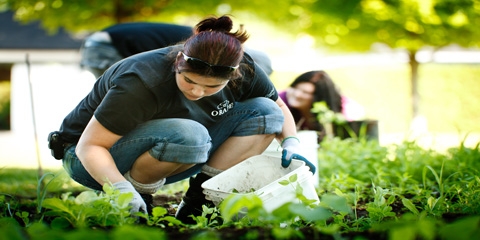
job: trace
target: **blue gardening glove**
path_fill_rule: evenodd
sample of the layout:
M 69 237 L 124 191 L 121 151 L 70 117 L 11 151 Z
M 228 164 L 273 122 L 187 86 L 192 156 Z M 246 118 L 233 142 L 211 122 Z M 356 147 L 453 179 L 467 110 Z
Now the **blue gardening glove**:
M 133 207 L 130 210 L 131 214 L 141 211 L 147 214 L 147 207 L 145 202 L 138 192 L 135 189 L 131 183 L 127 181 L 121 181 L 123 182 L 119 182 L 112 184 L 113 186 L 114 187 L 120 191 L 120 193 L 126 193 L 130 192 L 133 193 L 133 198 L 129 205 Z
M 310 168 L 310 171 L 314 174 L 316 170 L 315 166 L 309 161 L 304 157 L 298 154 L 300 147 L 300 142 L 297 138 L 293 137 L 288 137 L 283 140 L 281 145 L 283 149 L 282 154 L 282 159 L 281 157 L 282 163 L 282 167 L 288 167 L 291 163 L 292 159 L 296 159 L 299 160 L 304 161 L 306 165 Z

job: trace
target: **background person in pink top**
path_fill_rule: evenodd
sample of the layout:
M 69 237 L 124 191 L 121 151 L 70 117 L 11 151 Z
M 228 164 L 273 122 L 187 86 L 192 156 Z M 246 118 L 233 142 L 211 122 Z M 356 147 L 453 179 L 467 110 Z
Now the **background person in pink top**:
M 297 77 L 290 85 L 289 88 L 279 93 L 279 95 L 288 106 L 294 118 L 298 130 L 313 130 L 318 132 L 320 142 L 325 137 L 325 131 L 324 127 L 318 120 L 318 114 L 311 111 L 315 102 L 325 102 L 329 109 L 336 113 L 341 113 L 350 126 L 358 133 L 360 123 L 365 121 L 365 111 L 362 105 L 351 99 L 341 94 L 339 90 L 330 77 L 325 71 L 319 70 L 306 72 Z M 375 135 L 378 130 L 370 129 L 370 133 Z M 340 134 L 336 131 L 339 128 L 334 128 L 335 134 Z

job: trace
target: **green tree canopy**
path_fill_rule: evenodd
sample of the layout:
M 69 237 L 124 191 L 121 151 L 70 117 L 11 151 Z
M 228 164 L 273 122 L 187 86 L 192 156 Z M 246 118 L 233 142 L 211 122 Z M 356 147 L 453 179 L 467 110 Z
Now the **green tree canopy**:
M 88 0 L 69 1 L 59 0 L 1 0 L 0 9 L 14 10 L 17 20 L 24 22 L 40 20 L 46 29 L 53 31 L 61 27 L 73 32 L 85 30 L 97 30 L 119 22 L 169 20 L 178 15 L 190 15 L 205 16 L 213 14 L 235 14 L 248 12 L 275 25 L 281 30 L 294 34 L 307 33 L 316 38 L 320 46 L 343 50 L 367 50 L 376 42 L 384 43 L 393 48 L 403 48 L 414 52 L 425 46 L 440 47 L 455 43 L 465 47 L 480 47 L 480 0 L 312 0 L 299 0 L 279 1 L 259 0 L 248 2 L 233 0 L 200 0 L 196 1 L 164 0 L 106 0 L 102 1 Z
M 234 15 L 249 14 L 277 26 L 279 30 L 293 34 L 306 33 L 315 38 L 318 45 L 326 49 L 345 51 L 368 51 L 374 43 L 383 43 L 394 49 L 402 49 L 408 52 L 410 58 L 412 90 L 412 117 L 418 116 L 417 70 L 419 65 L 414 55 L 423 47 L 432 47 L 437 48 L 455 44 L 465 47 L 480 47 L 480 0 L 289 0 L 281 1 L 259 0 L 252 1 L 224 0 L 193 0 L 189 1 L 175 0 L 79 0 L 75 1 L 55 0 L 0 0 L 0 9 L 9 9 L 15 11 L 15 16 L 19 21 L 26 22 L 40 20 L 45 28 L 53 32 L 61 27 L 73 32 L 97 30 L 116 23 L 132 21 L 149 21 L 170 20 L 179 15 L 196 17 L 197 20 L 208 15 L 230 14 Z

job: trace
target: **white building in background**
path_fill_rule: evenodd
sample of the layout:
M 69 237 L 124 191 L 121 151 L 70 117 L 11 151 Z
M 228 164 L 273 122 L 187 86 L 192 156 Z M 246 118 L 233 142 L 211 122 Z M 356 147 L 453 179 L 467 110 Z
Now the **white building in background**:
M 36 167 L 40 163 L 44 167 L 61 167 L 61 162 L 52 157 L 47 146 L 47 137 L 50 132 L 58 130 L 63 119 L 90 90 L 95 80 L 91 74 L 81 70 L 76 63 L 32 63 L 30 67 L 30 78 L 28 74 L 28 66 L 24 63 L 13 64 L 11 83 L 11 131 L 0 133 L 0 166 L 5 167 L 11 166 Z
M 8 71 L 1 76 L 10 75 L 11 91 L 10 99 L 11 129 L 0 131 L 0 168 L 20 167 L 31 168 L 37 168 L 40 164 L 41 168 L 61 168 L 61 162 L 51 157 L 47 141 L 48 133 L 58 129 L 64 116 L 81 100 L 90 89 L 95 79 L 90 73 L 81 70 L 79 66 L 79 49 L 82 43 L 82 39 L 74 39 L 67 34 L 61 31 L 55 35 L 49 35 L 42 29 L 38 23 L 23 25 L 12 20 L 13 16 L 12 12 L 2 12 L 0 16 L 0 21 L 3 25 L 0 29 L 0 62 L 3 71 Z

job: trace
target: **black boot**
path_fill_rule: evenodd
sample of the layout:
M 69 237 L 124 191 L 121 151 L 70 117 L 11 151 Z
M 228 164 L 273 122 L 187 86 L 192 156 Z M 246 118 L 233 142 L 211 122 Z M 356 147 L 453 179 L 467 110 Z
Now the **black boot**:
M 150 215 L 152 214 L 153 204 L 153 195 L 151 194 L 140 194 L 140 195 L 145 202 L 146 203 L 147 209 L 146 209 L 148 214 Z
M 140 194 L 140 195 L 145 202 L 147 207 L 147 209 L 146 210 L 148 215 L 150 216 L 152 215 L 153 201 L 153 196 L 150 194 Z M 138 223 L 143 224 L 147 224 L 147 221 L 149 220 L 142 218 L 138 218 Z
M 203 173 L 198 173 L 195 177 L 191 177 L 189 181 L 189 187 L 184 197 L 177 210 L 175 217 L 179 220 L 186 224 L 194 224 L 197 222 L 190 215 L 201 216 L 203 211 L 201 206 L 205 205 L 208 207 L 212 207 L 214 206 L 213 202 L 205 199 L 205 195 L 203 193 L 203 189 L 201 186 L 201 184 L 211 178 L 211 177 Z

